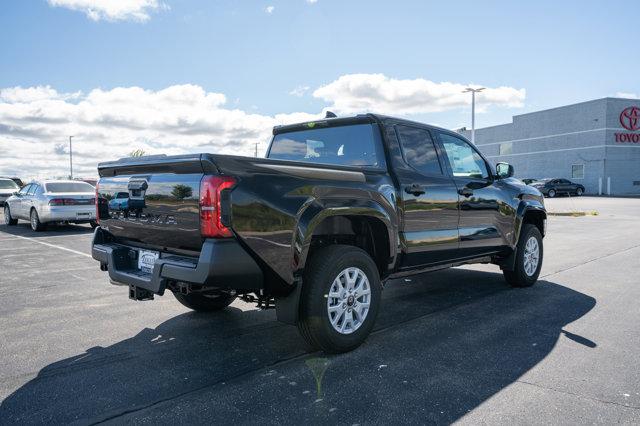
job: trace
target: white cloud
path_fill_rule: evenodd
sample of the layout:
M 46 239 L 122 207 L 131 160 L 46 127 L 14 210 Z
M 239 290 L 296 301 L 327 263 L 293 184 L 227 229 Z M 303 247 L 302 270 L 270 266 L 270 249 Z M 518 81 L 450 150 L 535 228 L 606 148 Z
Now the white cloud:
M 227 107 L 225 94 L 205 91 L 201 86 L 186 84 L 155 91 L 134 87 L 122 87 L 109 90 L 95 89 L 86 94 L 62 94 L 49 87 L 0 89 L 0 175 L 8 174 L 29 177 L 65 176 L 68 172 L 68 164 L 66 155 L 69 135 L 74 135 L 74 170 L 78 176 L 95 176 L 97 162 L 123 157 L 133 150 L 140 148 L 151 154 L 176 154 L 192 152 L 211 152 L 253 156 L 254 143 L 259 142 L 265 148 L 274 125 L 316 119 L 321 116 L 307 113 L 280 114 L 273 116 L 250 113 L 231 107 Z
M 274 6 L 270 5 L 265 8 L 265 12 L 268 14 L 272 14 L 275 8 Z
M 119 87 L 111 89 L 95 89 L 88 92 L 64 93 L 49 86 L 0 88 L 0 175 L 15 175 L 27 178 L 61 176 L 68 174 L 67 150 L 69 134 L 74 136 L 74 171 L 83 176 L 96 176 L 96 163 L 125 156 L 134 149 L 142 149 L 151 154 L 165 153 L 169 155 L 193 152 L 204 152 L 252 155 L 256 141 L 265 147 L 274 125 L 319 119 L 322 115 L 302 112 L 268 115 L 241 110 L 222 93 L 208 92 L 198 85 L 185 84 L 172 86 L 159 90 L 148 90 L 138 87 Z M 470 103 L 470 95 L 461 93 L 465 85 L 454 83 L 435 83 L 424 79 L 406 80 L 391 79 L 381 74 L 356 74 L 344 76 L 315 90 L 313 95 L 326 101 L 330 110 L 342 114 L 364 111 L 406 115 L 464 107 Z M 522 106 L 526 90 L 507 87 L 486 88 L 478 97 L 479 109 L 489 105 Z M 293 95 L 306 93 L 309 87 L 302 86 L 291 91 Z
M 310 88 L 311 87 L 307 86 L 300 85 L 288 92 L 288 94 L 293 96 L 300 97 L 304 96 L 309 90 Z
M 617 92 L 615 95 L 616 98 L 621 98 L 636 99 L 640 99 L 640 97 L 639 95 L 635 93 L 623 92 Z
M 168 5 L 157 0 L 47 0 L 50 5 L 56 7 L 62 7 L 85 13 L 91 19 L 95 21 L 104 20 L 112 21 L 125 20 L 129 20 L 143 22 L 150 19 L 150 13 L 168 9 Z
M 317 3 L 318 0 L 306 0 L 306 2 L 310 4 L 314 4 Z
M 462 93 L 467 84 L 454 83 L 448 82 L 437 83 L 420 78 L 403 80 L 390 78 L 382 74 L 351 74 L 341 76 L 336 80 L 315 90 L 312 96 L 322 99 L 330 104 L 329 109 L 341 113 L 351 113 L 367 111 L 401 115 L 443 111 L 468 105 L 471 101 L 471 96 L 467 93 Z M 503 86 L 494 88 L 488 88 L 476 96 L 477 106 L 484 107 L 491 105 L 496 105 L 512 107 L 522 107 L 526 94 L 525 89 L 518 89 Z

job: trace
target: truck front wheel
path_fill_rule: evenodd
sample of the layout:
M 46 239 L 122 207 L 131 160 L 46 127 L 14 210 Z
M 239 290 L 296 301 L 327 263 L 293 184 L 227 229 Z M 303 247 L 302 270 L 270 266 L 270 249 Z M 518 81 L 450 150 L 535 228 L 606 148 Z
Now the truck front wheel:
M 514 287 L 528 287 L 533 285 L 537 280 L 541 270 L 543 255 L 543 242 L 541 233 L 535 225 L 529 224 L 524 224 L 521 230 L 520 238 L 517 246 L 515 267 L 513 271 L 507 270 L 503 271 L 504 277 L 509 284 Z
M 194 293 L 184 294 L 173 292 L 175 298 L 183 305 L 195 311 L 202 312 L 210 312 L 222 310 L 228 306 L 234 301 L 236 297 L 223 292 Z
M 309 259 L 303 276 L 300 311 L 299 332 L 313 349 L 319 349 L 329 353 L 340 353 L 353 350 L 363 343 L 373 328 L 379 308 L 381 296 L 381 284 L 377 267 L 369 255 L 360 248 L 342 245 L 334 245 L 319 249 Z

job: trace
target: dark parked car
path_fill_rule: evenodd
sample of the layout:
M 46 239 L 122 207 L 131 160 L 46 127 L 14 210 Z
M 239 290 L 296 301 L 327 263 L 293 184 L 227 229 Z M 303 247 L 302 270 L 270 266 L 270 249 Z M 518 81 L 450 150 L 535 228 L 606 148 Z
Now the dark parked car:
M 0 177 L 1 178 L 6 179 L 10 179 L 15 182 L 18 187 L 19 187 L 18 189 L 22 188 L 24 185 L 23 181 L 19 178 L 15 177 Z
M 9 178 L 0 178 L 0 206 L 4 205 L 7 199 L 14 195 L 14 193 L 18 192 L 20 188 L 15 182 L 15 181 Z
M 520 180 L 525 183 L 525 184 L 530 185 L 538 181 L 538 179 L 530 178 L 524 178 Z
M 275 306 L 278 320 L 296 325 L 310 346 L 329 352 L 345 352 L 360 345 L 372 329 L 380 307 L 383 284 L 390 279 L 471 263 L 492 263 L 500 266 L 508 283 L 518 288 L 535 284 L 542 264 L 546 215 L 541 192 L 513 178 L 513 166 L 500 162 L 494 171 L 478 149 L 457 133 L 410 121 L 368 114 L 276 127 L 266 159 L 207 154 L 130 158 L 100 164 L 97 191 L 99 224 L 92 243 L 92 255 L 109 274 L 112 283 L 127 286 L 130 299 L 148 300 L 169 290 L 181 304 L 198 311 L 213 311 L 225 308 L 238 296 L 263 308 Z M 112 200 L 128 200 L 126 204 Z
M 563 178 L 549 178 L 547 179 L 543 179 L 532 183 L 531 185 L 540 191 L 544 195 L 551 198 L 561 194 L 568 194 L 580 196 L 584 193 L 585 189 L 583 185 L 575 183 Z

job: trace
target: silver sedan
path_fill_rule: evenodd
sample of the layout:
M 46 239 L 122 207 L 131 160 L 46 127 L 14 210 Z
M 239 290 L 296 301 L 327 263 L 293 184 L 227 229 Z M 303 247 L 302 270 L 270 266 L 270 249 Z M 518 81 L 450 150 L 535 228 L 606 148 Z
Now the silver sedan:
M 33 231 L 42 231 L 48 223 L 62 222 L 67 223 L 89 223 L 92 227 L 96 227 L 95 194 L 95 188 L 90 184 L 80 181 L 51 181 L 32 182 L 26 185 L 15 194 L 6 200 L 4 208 L 4 218 L 7 225 L 16 225 L 19 219 L 28 220 Z

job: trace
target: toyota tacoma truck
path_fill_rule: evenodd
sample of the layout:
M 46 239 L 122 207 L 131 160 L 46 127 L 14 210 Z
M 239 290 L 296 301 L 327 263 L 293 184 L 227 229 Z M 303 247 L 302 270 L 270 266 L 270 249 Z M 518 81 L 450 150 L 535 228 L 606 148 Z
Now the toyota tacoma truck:
M 331 353 L 346 352 L 359 346 L 370 333 L 380 308 L 383 285 L 391 279 L 472 263 L 498 264 L 510 286 L 527 287 L 536 283 L 542 263 L 546 216 L 542 193 L 512 177 L 514 167 L 502 162 L 493 169 L 477 148 L 459 134 L 433 126 L 386 116 L 368 114 L 275 127 L 266 158 L 205 154 L 132 158 L 98 164 L 100 178 L 96 188 L 98 226 L 92 241 L 92 255 L 113 284 L 126 286 L 130 298 L 141 302 L 170 291 L 180 303 L 193 310 L 209 312 L 224 309 L 238 297 L 264 308 L 275 307 L 278 320 L 295 325 L 311 347 Z

